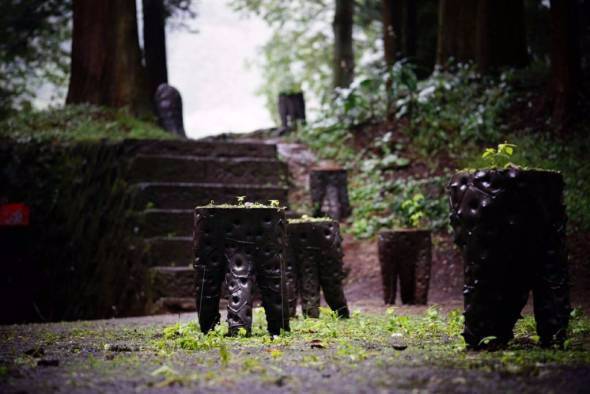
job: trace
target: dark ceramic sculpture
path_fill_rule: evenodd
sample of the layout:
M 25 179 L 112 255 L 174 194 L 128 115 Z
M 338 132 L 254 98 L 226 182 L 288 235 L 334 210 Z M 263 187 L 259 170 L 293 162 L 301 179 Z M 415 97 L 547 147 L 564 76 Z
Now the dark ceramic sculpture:
M 177 89 L 167 84 L 161 84 L 158 87 L 154 95 L 155 106 L 159 122 L 162 128 L 171 133 L 184 137 L 186 137 L 183 121 L 183 108 L 181 95 Z
M 427 304 L 431 267 L 431 230 L 423 230 L 405 229 L 392 231 L 383 231 L 379 233 L 378 250 L 384 294 L 384 303 L 389 304 L 395 304 L 398 277 L 400 284 L 400 297 L 403 304 Z
M 222 284 L 226 282 L 228 291 L 228 313 L 229 335 L 235 335 L 241 327 L 250 333 L 252 321 L 252 298 L 254 284 L 260 290 L 268 324 L 268 330 L 271 335 L 278 335 L 281 330 L 289 331 L 289 315 L 285 271 L 285 252 L 286 242 L 284 210 L 275 208 L 251 208 L 197 207 L 195 211 L 194 238 L 196 281 L 196 302 L 201 330 L 208 333 L 220 320 L 219 305 Z
M 283 133 L 290 131 L 297 127 L 297 123 L 300 122 L 305 123 L 306 116 L 304 96 L 302 92 L 298 92 L 296 93 L 280 93 L 278 100 L 278 110 L 281 121 L 281 129 Z
M 565 208 L 562 200 L 564 184 L 560 173 L 547 171 L 525 170 L 511 167 L 507 169 L 494 169 L 458 173 L 452 177 L 448 187 L 450 196 L 451 224 L 454 230 L 456 243 L 462 251 L 464 260 L 465 286 L 464 290 L 465 318 L 464 337 L 470 347 L 479 348 L 483 338 L 494 337 L 497 344 L 503 345 L 513 337 L 513 327 L 527 301 L 528 295 L 532 289 L 537 332 L 543 345 L 560 344 L 564 341 L 570 313 L 566 246 L 565 241 L 566 221 Z
M 309 185 L 312 205 L 314 210 L 314 216 L 322 216 L 326 215 L 337 221 L 339 221 L 349 216 L 352 211 L 349 200 L 347 184 L 347 172 L 345 169 L 334 167 L 336 168 L 315 168 L 311 170 L 309 177 Z
M 317 221 L 294 220 L 287 225 L 288 241 L 288 259 L 297 271 L 297 289 L 301 299 L 302 309 L 304 316 L 319 318 L 320 294 L 320 287 L 328 304 L 340 317 L 349 318 L 349 311 L 343 290 L 342 283 L 344 276 L 343 272 L 341 240 L 338 223 L 331 220 Z M 295 309 L 294 303 L 298 297 L 293 297 L 291 301 L 291 311 Z

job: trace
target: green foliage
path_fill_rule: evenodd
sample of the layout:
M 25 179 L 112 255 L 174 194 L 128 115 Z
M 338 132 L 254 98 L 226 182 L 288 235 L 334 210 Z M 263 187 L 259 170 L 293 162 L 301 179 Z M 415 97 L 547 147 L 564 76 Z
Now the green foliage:
M 67 43 L 71 34 L 71 0 L 30 0 L 26 1 L 12 0 L 3 0 L 0 4 L 0 57 L 0 120 L 15 111 L 31 108 L 35 92 L 43 83 L 49 83 L 55 87 L 64 85 L 67 79 L 69 59 L 68 47 Z
M 382 229 L 428 227 L 435 229 L 446 229 L 448 222 L 448 204 L 445 192 L 447 177 L 435 177 L 422 180 L 417 180 L 412 178 L 389 180 L 384 177 L 377 171 L 369 173 L 361 173 L 352 178 L 350 192 L 351 203 L 354 207 L 351 220 L 352 224 L 349 231 L 357 238 L 370 238 Z
M 278 93 L 304 90 L 306 97 L 306 101 L 309 109 L 313 109 L 313 104 L 332 100 L 333 40 L 331 29 L 335 2 L 326 0 L 315 1 L 303 0 L 284 1 L 280 0 L 231 0 L 234 9 L 247 15 L 252 14 L 259 16 L 271 27 L 273 34 L 267 43 L 261 48 L 260 57 L 254 64 L 262 70 L 264 81 L 259 93 L 265 97 L 268 110 L 278 123 L 278 117 L 276 106 Z M 378 11 L 380 4 L 374 0 L 361 0 L 357 2 L 354 40 L 356 64 L 361 68 L 367 63 L 362 59 L 373 58 L 382 51 L 378 46 L 378 39 L 381 35 L 381 25 Z
M 153 123 L 135 118 L 124 109 L 119 110 L 109 109 L 88 105 L 69 105 L 62 108 L 39 111 L 22 111 L 0 122 L 0 137 L 8 138 L 21 142 L 40 141 L 38 142 L 94 141 L 103 139 L 116 140 L 131 138 L 164 139 L 176 138 L 173 134 L 166 132 Z
M 423 225 L 426 217 L 425 206 L 425 201 L 424 196 L 420 193 L 414 195 L 411 199 L 407 199 L 401 203 L 400 208 L 402 215 L 400 215 L 404 226 L 412 228 L 417 228 Z
M 503 371 L 519 371 L 524 368 L 536 368 L 542 364 L 570 364 L 590 362 L 589 353 L 582 351 L 588 344 L 590 337 L 590 319 L 579 310 L 574 309 L 568 334 L 568 350 L 542 349 L 537 346 L 535 323 L 532 315 L 527 315 L 516 324 L 515 339 L 507 348 L 499 352 L 466 352 L 462 334 L 464 319 L 460 310 L 453 310 L 445 314 L 435 307 L 431 307 L 419 314 L 404 314 L 400 308 L 389 308 L 385 314 L 373 314 L 354 311 L 350 319 L 341 320 L 330 310 L 322 307 L 319 319 L 296 319 L 291 321 L 292 331 L 271 339 L 265 330 L 264 311 L 256 308 L 252 333 L 250 337 L 226 337 L 227 327 L 225 323 L 206 335 L 202 335 L 194 323 L 177 324 L 164 330 L 164 339 L 156 341 L 155 345 L 160 351 L 215 352 L 219 354 L 220 364 L 235 367 L 239 366 L 245 373 L 262 373 L 264 363 L 291 362 L 303 367 L 321 367 L 325 362 L 347 368 L 355 368 L 358 362 L 386 358 L 402 365 L 417 365 L 425 361 L 448 367 L 486 369 L 492 368 Z M 408 347 L 401 358 L 396 356 L 391 347 L 393 342 L 402 342 Z M 310 348 L 310 344 L 322 353 L 292 359 L 294 355 Z M 245 360 L 240 361 L 241 349 L 248 349 Z M 224 349 L 232 349 L 231 356 L 223 356 Z M 492 337 L 483 341 L 493 341 Z M 255 353 L 250 349 L 259 349 Z
M 498 144 L 497 148 L 486 148 L 483 154 L 482 153 L 482 158 L 488 163 L 489 167 L 496 168 L 505 168 L 515 165 L 511 161 L 516 145 L 512 144 L 504 143 L 502 144 Z
M 480 76 L 471 65 L 458 65 L 455 72 L 437 70 L 427 79 L 418 83 L 418 92 L 414 111 L 412 112 L 411 127 L 413 145 L 427 155 L 443 151 L 461 153 L 475 145 L 497 141 L 500 137 L 503 130 L 501 115 L 509 106 L 512 98 L 511 75 L 508 71 L 497 80 Z

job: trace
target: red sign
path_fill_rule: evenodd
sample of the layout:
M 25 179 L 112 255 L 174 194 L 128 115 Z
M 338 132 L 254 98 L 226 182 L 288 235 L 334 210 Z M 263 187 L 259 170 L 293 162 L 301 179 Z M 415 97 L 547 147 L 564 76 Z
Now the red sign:
M 29 226 L 30 209 L 27 205 L 20 203 L 10 204 L 0 205 L 0 226 Z

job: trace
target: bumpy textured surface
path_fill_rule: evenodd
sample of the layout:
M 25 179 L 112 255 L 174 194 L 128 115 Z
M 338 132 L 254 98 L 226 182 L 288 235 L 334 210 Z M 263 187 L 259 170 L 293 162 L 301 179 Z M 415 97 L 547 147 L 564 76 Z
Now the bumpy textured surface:
M 303 315 L 310 317 L 319 317 L 320 295 L 320 286 L 323 292 L 325 300 L 332 310 L 336 311 L 340 317 L 349 317 L 349 311 L 342 287 L 343 273 L 341 240 L 338 223 L 334 221 L 314 222 L 292 223 L 287 226 L 288 240 L 288 250 L 289 260 L 293 261 L 298 273 L 298 288 L 301 299 Z
M 398 231 L 386 231 L 380 232 L 378 240 L 378 251 L 381 268 L 385 304 L 395 304 L 398 277 L 400 284 L 400 293 L 402 304 L 427 304 L 430 278 L 432 256 L 431 247 L 431 232 L 427 230 L 402 230 Z
M 182 99 L 179 91 L 175 88 L 167 84 L 161 84 L 158 87 L 154 95 L 156 110 L 160 124 L 165 130 L 183 137 L 187 137 L 184 129 L 182 109 Z
M 222 282 L 226 281 L 229 296 L 228 317 L 230 335 L 234 335 L 241 328 L 251 331 L 252 315 L 252 298 L 255 281 L 261 293 L 268 324 L 268 330 L 271 335 L 278 335 L 281 329 L 289 331 L 289 319 L 288 302 L 285 272 L 285 218 L 283 210 L 270 208 L 243 209 L 237 208 L 197 208 L 195 212 L 194 241 L 196 280 L 196 301 L 200 325 L 203 332 L 207 332 L 219 322 L 219 304 Z
M 539 336 L 543 345 L 564 342 L 570 312 L 567 261 L 565 242 L 566 217 L 562 197 L 564 184 L 560 173 L 509 168 L 502 170 L 488 170 L 472 173 L 462 172 L 454 175 L 449 184 L 451 223 L 454 230 L 456 244 L 461 248 L 464 260 L 465 286 L 464 290 L 465 320 L 464 337 L 469 346 L 478 348 L 482 338 L 494 336 L 501 345 L 511 339 L 513 327 L 527 301 L 529 290 L 533 292 L 535 317 Z
M 314 169 L 310 172 L 309 179 L 309 185 L 312 204 L 315 216 L 321 216 L 326 215 L 338 221 L 349 216 L 352 212 L 349 200 L 347 185 L 347 171 L 343 169 Z
M 296 256 L 292 253 L 290 248 L 287 248 L 286 263 L 286 281 L 288 298 L 289 308 L 289 317 L 296 317 L 296 311 L 298 295 L 298 284 L 299 286 L 297 275 L 298 277 Z

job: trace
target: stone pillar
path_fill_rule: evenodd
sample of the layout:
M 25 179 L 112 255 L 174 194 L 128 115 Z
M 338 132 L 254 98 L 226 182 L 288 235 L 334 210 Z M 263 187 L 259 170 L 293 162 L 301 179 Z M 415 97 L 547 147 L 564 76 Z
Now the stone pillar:
M 431 269 L 432 254 L 431 249 L 431 230 L 405 229 L 392 231 L 383 231 L 379 233 L 378 244 L 378 252 L 381 269 L 384 297 L 384 303 L 395 305 L 398 277 L 400 284 L 400 296 L 402 304 L 427 304 Z
M 289 331 L 289 321 L 288 299 L 285 272 L 285 254 L 286 242 L 284 210 L 275 208 L 217 207 L 197 207 L 195 211 L 194 240 L 196 283 L 196 301 L 200 325 L 203 332 L 207 332 L 219 322 L 219 301 L 224 278 L 228 291 L 228 314 L 229 334 L 234 336 L 241 327 L 250 333 L 252 321 L 252 301 L 253 289 L 255 282 L 260 290 L 268 324 L 268 330 L 271 335 L 278 335 L 281 330 Z
M 309 178 L 309 185 L 314 216 L 328 216 L 337 221 L 340 221 L 350 215 L 352 210 L 350 205 L 347 187 L 347 170 L 337 167 L 329 168 L 313 168 L 310 173 Z
M 560 344 L 564 341 L 570 314 L 566 244 L 565 246 L 566 218 L 562 197 L 564 185 L 562 176 L 556 172 L 509 168 L 498 170 L 494 169 L 471 172 L 461 172 L 452 177 L 448 187 L 450 197 L 451 221 L 455 236 L 455 242 L 463 252 L 465 279 L 464 297 L 465 309 L 465 325 L 463 334 L 468 345 L 478 349 L 482 338 L 496 336 L 495 345 L 503 345 L 513 337 L 513 327 L 527 301 L 529 290 L 533 291 L 535 319 L 542 345 Z
M 302 308 L 304 316 L 315 318 L 319 317 L 320 295 L 320 287 L 323 292 L 325 300 L 332 310 L 336 311 L 340 317 L 349 318 L 349 312 L 346 299 L 343 291 L 342 282 L 344 275 L 343 270 L 341 240 L 338 223 L 331 220 L 316 220 L 306 221 L 302 219 L 290 221 L 287 228 L 288 238 L 288 254 L 295 263 L 298 274 L 298 290 L 301 298 Z

